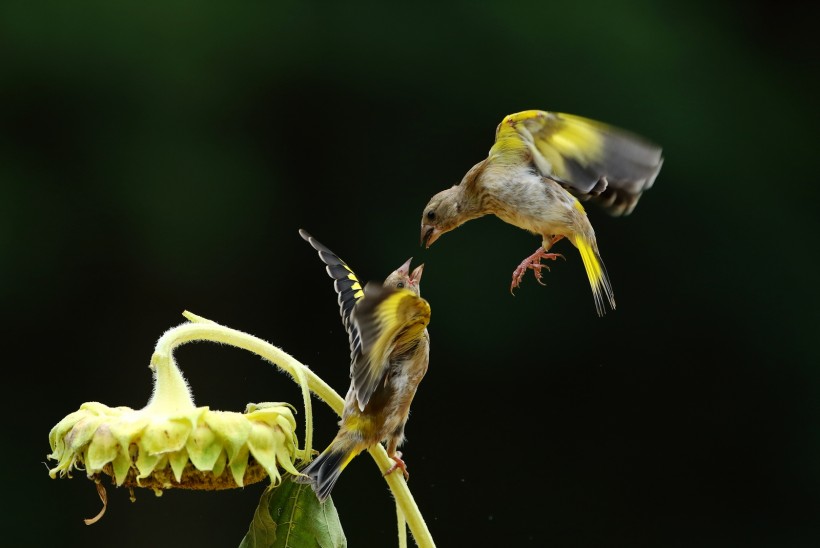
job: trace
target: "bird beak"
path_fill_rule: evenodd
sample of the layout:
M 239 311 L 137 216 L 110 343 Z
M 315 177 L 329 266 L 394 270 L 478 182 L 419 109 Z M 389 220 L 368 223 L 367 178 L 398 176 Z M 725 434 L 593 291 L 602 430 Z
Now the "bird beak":
M 410 265 L 412 260 L 412 256 L 411 258 L 407 260 L 404 264 L 397 269 L 397 273 L 398 272 L 405 276 L 410 276 Z
M 415 268 L 410 276 L 411 281 L 414 285 L 418 285 L 422 276 L 423 269 L 424 267 L 424 263 Z
M 437 240 L 442 233 L 443 232 L 439 229 L 429 225 L 422 225 L 421 232 L 421 244 L 427 248 L 428 248 Z

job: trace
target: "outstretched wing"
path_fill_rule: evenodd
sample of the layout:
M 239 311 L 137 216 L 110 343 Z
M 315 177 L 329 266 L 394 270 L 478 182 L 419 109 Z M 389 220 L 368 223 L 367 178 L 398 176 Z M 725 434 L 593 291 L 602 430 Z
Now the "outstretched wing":
M 496 143 L 503 142 L 516 135 L 522 139 L 531 153 L 533 163 L 542 174 L 560 183 L 580 199 L 592 198 L 612 215 L 627 215 L 633 210 L 642 193 L 651 187 L 662 166 L 663 160 L 661 147 L 641 137 L 624 130 L 593 120 L 573 115 L 535 110 L 529 110 L 506 116 L 496 130 Z
M 427 301 L 407 289 L 398 289 L 371 282 L 366 285 L 364 298 L 357 303 L 352 314 L 352 323 L 361 335 L 361 349 L 354 357 L 351 369 L 352 384 L 355 391 L 359 407 L 363 411 L 377 387 L 384 382 L 384 378 L 390 366 L 391 357 L 402 354 L 419 342 L 430 320 L 430 307 Z
M 352 362 L 355 355 L 359 352 L 360 340 L 358 329 L 351 321 L 351 313 L 357 301 L 361 299 L 364 295 L 362 286 L 352 269 L 334 253 L 301 228 L 298 233 L 305 240 L 318 252 L 320 258 L 326 265 L 327 272 L 334 281 L 334 288 L 338 296 L 338 300 L 342 322 L 349 336 L 351 355 Z

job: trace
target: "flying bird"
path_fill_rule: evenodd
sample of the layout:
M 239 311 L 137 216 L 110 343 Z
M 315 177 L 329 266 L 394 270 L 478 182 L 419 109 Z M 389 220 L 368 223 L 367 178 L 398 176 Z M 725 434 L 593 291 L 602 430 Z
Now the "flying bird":
M 362 451 L 378 443 L 386 442 L 387 454 L 395 463 L 384 475 L 399 469 L 408 477 L 407 467 L 398 448 L 402 444 L 411 403 L 419 385 L 427 370 L 429 361 L 429 335 L 427 329 L 430 318 L 430 306 L 420 295 L 420 282 L 424 264 L 410 271 L 412 257 L 390 274 L 382 284 L 370 282 L 363 287 L 353 270 L 334 253 L 302 229 L 299 234 L 316 249 L 334 283 L 343 324 L 348 332 L 351 352 L 351 381 L 337 435 L 324 451 L 301 471 L 305 475 L 294 478 L 298 483 L 309 483 L 321 502 L 328 497 L 345 467 Z
M 504 221 L 541 237 L 541 246 L 514 270 L 510 290 L 515 291 L 528 269 L 533 270 L 536 280 L 543 285 L 541 270 L 548 267 L 541 259 L 555 260 L 563 255 L 550 252 L 552 246 L 565 237 L 578 249 L 591 286 L 598 315 L 604 315 L 606 302 L 614 311 L 615 301 L 610 281 L 600 254 L 594 231 L 581 201 L 592 200 L 614 216 L 625 216 L 633 211 L 642 193 L 652 186 L 663 164 L 662 149 L 644 138 L 604 123 L 574 115 L 536 110 L 528 110 L 506 116 L 497 127 L 494 144 L 486 158 L 472 167 L 458 184 L 433 196 L 423 211 L 421 226 L 421 243 L 428 248 L 443 234 L 473 219 L 492 213 Z

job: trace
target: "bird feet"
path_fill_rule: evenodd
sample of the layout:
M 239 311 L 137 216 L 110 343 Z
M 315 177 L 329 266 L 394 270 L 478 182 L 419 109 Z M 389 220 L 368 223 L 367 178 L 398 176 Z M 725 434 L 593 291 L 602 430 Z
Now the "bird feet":
M 405 482 L 409 480 L 409 473 L 407 469 L 406 463 L 402 459 L 402 454 L 400 451 L 396 451 L 396 453 L 390 458 L 395 461 L 394 465 L 383 474 L 385 476 L 389 475 L 397 469 L 401 469 L 405 478 Z
M 514 296 L 514 289 L 519 286 L 527 270 L 532 269 L 537 282 L 542 285 L 546 285 L 542 280 L 541 268 L 545 268 L 549 271 L 549 266 L 540 263 L 541 259 L 548 259 L 555 260 L 559 257 L 563 259 L 563 255 L 559 254 L 546 252 L 543 247 L 539 247 L 535 253 L 525 259 L 514 271 L 512 275 L 512 281 L 510 291 Z

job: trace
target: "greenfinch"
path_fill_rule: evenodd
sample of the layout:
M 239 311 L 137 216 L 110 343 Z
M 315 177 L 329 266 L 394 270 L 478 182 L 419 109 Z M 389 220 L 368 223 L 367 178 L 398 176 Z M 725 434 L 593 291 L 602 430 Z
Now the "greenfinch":
M 541 263 L 542 259 L 555 260 L 562 255 L 549 252 L 553 245 L 565 237 L 579 250 L 591 286 L 598 316 L 605 314 L 607 302 L 614 311 L 615 300 L 611 284 L 599 251 L 594 231 L 580 200 L 593 200 L 612 215 L 621 216 L 631 213 L 643 192 L 652 186 L 663 164 L 662 149 L 643 138 L 607 124 L 573 115 L 535 110 L 529 110 L 506 116 L 497 127 L 494 143 L 487 157 L 469 170 L 460 183 L 433 196 L 423 211 L 421 226 L 421 242 L 427 248 L 443 234 L 470 220 L 489 214 L 541 237 L 541 246 L 514 270 L 510 290 L 518 287 L 528 269 L 533 270 L 536 280 L 543 285 L 540 269 L 550 267 Z
M 398 448 L 402 444 L 411 403 L 419 385 L 428 368 L 430 343 L 427 328 L 430 318 L 430 306 L 420 295 L 420 281 L 423 270 L 423 264 L 410 271 L 411 258 L 388 276 L 382 284 L 368 283 L 363 287 L 352 269 L 334 253 L 301 229 L 299 234 L 316 249 L 334 283 L 343 324 L 348 332 L 351 352 L 351 381 L 337 435 L 323 452 L 300 472 L 304 475 L 294 478 L 298 483 L 310 483 L 319 500 L 323 501 L 328 497 L 345 467 L 362 451 L 377 443 L 386 442 L 387 453 L 395 463 L 384 475 L 390 474 L 398 468 L 408 477 L 407 467 Z

